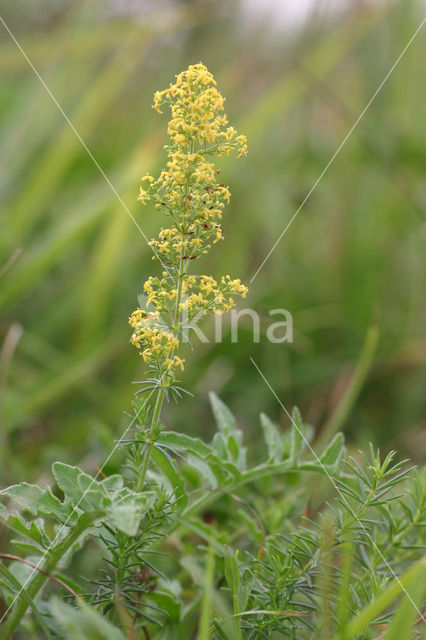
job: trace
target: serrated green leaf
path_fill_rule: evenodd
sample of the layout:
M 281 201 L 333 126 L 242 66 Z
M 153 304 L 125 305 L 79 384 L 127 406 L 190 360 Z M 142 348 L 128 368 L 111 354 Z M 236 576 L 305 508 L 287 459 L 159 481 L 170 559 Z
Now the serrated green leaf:
M 26 540 L 15 539 L 11 539 L 11 543 L 16 550 L 24 551 L 31 555 L 35 557 L 41 557 L 46 550 L 46 548 L 39 545 L 35 543 L 32 543 Z
M 266 442 L 268 453 L 268 460 L 275 462 L 280 462 L 283 458 L 283 443 L 277 428 L 273 422 L 269 418 L 266 414 L 262 413 L 260 415 L 260 420 L 264 435 L 265 442 Z
M 52 471 L 59 488 L 64 492 L 65 496 L 69 498 L 74 505 L 81 499 L 82 493 L 81 487 L 78 483 L 78 477 L 83 473 L 79 468 L 60 462 L 55 462 L 52 467 Z
M 78 476 L 77 481 L 81 491 L 82 503 L 84 500 L 84 505 L 89 504 L 92 511 L 100 513 L 104 511 L 104 508 L 110 504 L 110 499 L 106 491 L 105 486 L 97 482 L 89 475 L 83 473 Z
M 102 502 L 103 497 L 107 497 L 106 490 L 90 476 L 77 467 L 72 466 L 61 462 L 55 462 L 52 467 L 53 474 L 58 485 L 70 501 L 81 510 L 91 512 L 102 511 L 103 507 Z
M 25 521 L 20 515 L 12 512 L 7 520 L 7 525 L 15 531 L 34 542 L 42 548 L 46 548 L 50 545 L 50 540 L 44 528 L 44 522 L 41 518 L 37 518 L 29 522 Z
M 322 454 L 318 460 L 309 460 L 299 463 L 298 467 L 302 470 L 316 472 L 325 474 L 327 476 L 330 474 L 336 475 L 339 470 L 345 451 L 343 434 L 336 434 L 336 435 Z
M 66 521 L 72 513 L 72 509 L 71 504 L 62 502 L 52 494 L 50 488 L 42 489 L 36 485 L 32 485 L 24 482 L 7 488 L 0 491 L 0 495 L 4 495 L 10 498 L 23 509 L 34 515 L 39 515 L 52 517 L 57 519 L 62 522 Z

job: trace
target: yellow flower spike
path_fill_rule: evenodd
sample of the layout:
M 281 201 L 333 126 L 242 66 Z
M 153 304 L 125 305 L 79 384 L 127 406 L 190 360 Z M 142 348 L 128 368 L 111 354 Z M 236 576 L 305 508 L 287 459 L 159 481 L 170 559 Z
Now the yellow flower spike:
M 201 311 L 221 314 L 233 307 L 235 295 L 246 296 L 247 288 L 237 279 L 233 280 L 228 276 L 221 278 L 220 283 L 210 276 L 204 275 L 196 277 L 187 273 L 191 264 L 207 252 L 210 247 L 223 238 L 222 228 L 219 224 L 226 204 L 230 202 L 230 192 L 227 186 L 219 181 L 212 157 L 228 155 L 232 152 L 241 157 L 247 153 L 247 139 L 229 124 L 224 109 L 224 100 L 217 88 L 215 78 L 201 62 L 190 66 L 176 76 L 174 83 L 164 90 L 155 92 L 153 106 L 159 114 L 166 105 L 170 110 L 171 116 L 167 128 L 170 141 L 165 147 L 167 154 L 167 165 L 157 179 L 148 174 L 142 177 L 139 199 L 144 204 L 151 202 L 156 210 L 166 215 L 170 221 L 169 227 L 161 229 L 157 237 L 149 242 L 163 264 L 162 278 L 149 277 L 143 286 L 147 302 L 147 312 L 137 308 L 129 318 L 129 323 L 133 330 L 131 341 L 137 348 L 155 376 L 166 386 L 172 384 L 176 370 L 184 368 L 184 361 L 175 353 L 180 346 L 178 338 L 184 323 L 193 318 Z

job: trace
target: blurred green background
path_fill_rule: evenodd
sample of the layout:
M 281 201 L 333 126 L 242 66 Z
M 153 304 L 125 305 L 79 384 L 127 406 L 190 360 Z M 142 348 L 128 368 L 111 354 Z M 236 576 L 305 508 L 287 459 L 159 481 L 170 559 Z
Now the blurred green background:
M 417 2 L 275 2 L 251 1 L 135 2 L 128 0 L 15 3 L 2 1 L 2 17 L 147 236 L 152 237 L 163 223 L 158 213 L 136 202 L 140 177 L 148 171 L 155 175 L 165 162 L 166 120 L 151 109 L 153 91 L 166 87 L 187 64 L 202 61 L 215 74 L 232 124 L 249 138 L 248 158 L 223 162 L 223 181 L 230 185 L 233 198 L 224 218 L 226 240 L 196 267 L 215 276 L 227 273 L 248 282 L 421 22 L 424 4 Z M 426 338 L 424 332 L 425 147 L 425 84 L 426 29 L 422 29 L 250 288 L 247 304 L 262 314 L 266 329 L 269 309 L 285 307 L 294 318 L 294 344 L 253 343 L 249 322 L 240 332 L 237 345 L 226 332 L 223 344 L 197 344 L 188 358 L 182 383 L 196 395 L 168 408 L 166 420 L 170 427 L 209 436 L 212 426 L 206 392 L 213 388 L 235 411 L 248 439 L 256 439 L 260 410 L 287 426 L 288 420 L 249 360 L 252 355 L 288 409 L 295 404 L 319 431 L 323 430 L 342 398 L 361 354 L 369 327 L 378 326 L 380 336 L 360 393 L 342 424 L 350 441 L 363 446 L 369 439 L 386 449 L 394 447 L 418 461 L 425 457 L 426 443 L 424 414 Z M 129 343 L 128 319 L 146 276 L 159 271 L 150 251 L 119 200 L 81 144 L 4 26 L 0 23 L 0 348 L 0 410 L 3 483 L 39 477 L 56 457 L 94 469 L 126 427 L 135 380 L 143 378 L 143 363 Z

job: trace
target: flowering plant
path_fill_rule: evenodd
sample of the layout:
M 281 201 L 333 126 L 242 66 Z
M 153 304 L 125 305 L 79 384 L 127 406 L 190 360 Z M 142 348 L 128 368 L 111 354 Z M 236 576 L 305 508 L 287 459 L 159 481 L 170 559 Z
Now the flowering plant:
M 157 179 L 148 174 L 143 177 L 139 200 L 144 204 L 152 202 L 157 210 L 169 219 L 169 226 L 161 229 L 157 238 L 149 242 L 164 269 L 161 278 L 149 277 L 143 286 L 147 299 L 147 310 L 136 309 L 128 320 L 133 330 L 131 341 L 139 349 L 144 360 L 148 365 L 160 397 L 160 407 L 164 392 L 174 384 L 176 368 L 184 369 L 184 362 L 176 352 L 179 348 L 183 326 L 201 313 L 223 314 L 234 306 L 234 295 L 246 296 L 247 289 L 239 280 L 226 276 L 217 281 L 210 275 L 189 275 L 190 263 L 208 252 L 211 245 L 223 239 L 221 220 L 224 207 L 230 200 L 230 190 L 216 179 L 219 171 L 209 159 L 236 151 L 240 158 L 247 152 L 246 138 L 229 125 L 224 110 L 224 100 L 216 87 L 216 81 L 203 64 L 196 64 L 179 74 L 169 88 L 155 93 L 154 107 L 160 114 L 162 105 L 167 104 L 171 110 L 171 119 L 168 125 L 170 143 L 166 146 L 168 159 L 167 166 Z
M 51 640 L 188 640 L 254 640 L 272 638 L 347 640 L 408 639 L 424 619 L 422 612 L 426 566 L 423 550 L 426 513 L 426 478 L 389 453 L 383 461 L 372 446 L 368 456 L 347 457 L 342 434 L 337 432 L 319 456 L 312 447 L 313 429 L 293 410 L 291 430 L 284 431 L 262 413 L 263 454 L 250 451 L 249 462 L 242 432 L 230 410 L 212 393 L 211 402 L 217 428 L 211 442 L 165 429 L 159 418 L 164 397 L 181 392 L 176 375 L 185 365 L 178 353 L 186 323 L 200 313 L 223 313 L 234 305 L 234 296 L 248 292 L 238 279 L 189 274 L 189 266 L 222 237 L 221 216 L 230 196 L 228 188 L 216 182 L 217 171 L 208 158 L 236 151 L 240 157 L 246 153 L 246 139 L 229 126 L 212 75 L 199 63 L 182 72 L 168 90 L 155 93 L 154 105 L 158 112 L 165 103 L 171 104 L 167 169 L 156 179 L 145 175 L 139 198 L 144 203 L 150 201 L 171 221 L 150 244 L 164 269 L 161 278 L 151 277 L 146 280 L 147 307 L 131 313 L 132 339 L 150 372 L 135 399 L 133 420 L 119 441 L 121 457 L 112 474 L 104 473 L 105 463 L 93 477 L 78 467 L 55 461 L 52 468 L 55 484 L 53 490 L 24 482 L 0 490 L 0 520 L 18 536 L 15 554 L 1 553 L 0 586 L 4 609 L 1 615 L 0 640 L 42 637 Z M 311 475 L 328 480 L 326 490 L 315 480 L 315 490 L 321 489 L 323 501 L 315 499 Z M 73 561 L 76 553 L 83 553 L 88 565 Z M 46 585 L 54 586 L 61 597 L 50 597 Z M 86 581 L 81 579 L 81 565 L 87 569 Z

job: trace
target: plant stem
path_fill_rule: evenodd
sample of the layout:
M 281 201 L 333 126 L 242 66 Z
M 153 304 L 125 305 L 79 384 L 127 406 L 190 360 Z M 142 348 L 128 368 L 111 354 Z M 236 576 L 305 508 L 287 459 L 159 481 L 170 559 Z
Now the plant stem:
M 148 435 L 150 441 L 147 449 L 145 452 L 140 474 L 136 486 L 136 491 L 140 493 L 143 489 L 154 443 L 151 436 L 153 427 L 159 420 L 164 397 L 163 376 L 161 378 L 161 385 L 158 391 L 156 401 Z M 183 257 L 183 248 L 181 248 L 177 273 L 177 288 L 176 303 L 172 327 L 171 327 L 173 336 L 177 338 L 179 333 L 181 313 L 180 307 L 182 299 L 183 287 L 183 283 L 185 275 L 185 269 Z M 189 193 L 189 186 L 187 185 L 185 197 L 185 204 Z M 192 142 L 190 149 L 190 153 L 194 151 L 194 146 Z M 185 235 L 185 226 L 181 234 Z M 171 356 L 173 359 L 174 351 Z
M 147 471 L 151 455 L 152 449 L 154 445 L 152 438 L 150 438 L 150 442 L 146 451 L 145 452 L 140 474 L 136 486 L 136 491 L 139 492 L 143 489 L 145 481 Z M 152 431 L 152 427 L 158 422 L 164 397 L 164 388 L 161 386 L 158 391 L 156 401 L 148 435 L 150 436 Z
M 48 552 L 43 568 L 44 573 L 40 572 L 34 570 L 34 574 L 25 586 L 25 596 L 22 587 L 18 594 L 16 600 L 16 604 L 10 615 L 0 630 L 0 640 L 9 640 L 26 612 L 28 607 L 28 597 L 33 600 L 48 578 L 47 574 L 54 571 L 59 561 L 72 545 L 90 525 L 92 521 L 85 513 L 79 519 L 77 523 L 61 541 Z
M 241 640 L 241 622 L 239 604 L 238 598 L 238 594 L 234 592 L 233 597 L 233 602 L 235 618 L 237 637 L 236 635 L 237 640 Z

